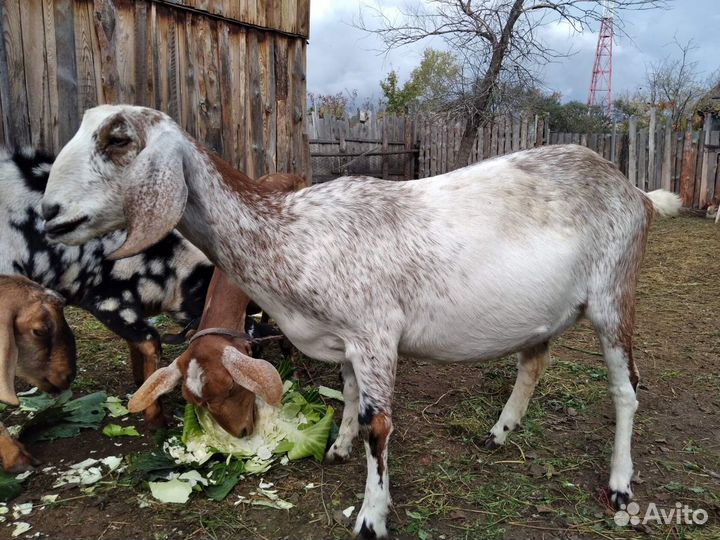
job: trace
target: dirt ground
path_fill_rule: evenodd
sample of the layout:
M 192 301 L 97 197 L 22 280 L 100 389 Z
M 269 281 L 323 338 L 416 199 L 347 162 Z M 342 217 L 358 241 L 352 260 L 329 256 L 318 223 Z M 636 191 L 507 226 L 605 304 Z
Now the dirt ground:
M 654 223 L 639 289 L 635 352 L 641 374 L 633 453 L 636 473 L 635 496 L 643 511 L 651 502 L 668 511 L 678 502 L 709 513 L 705 525 L 649 523 L 622 527 L 616 525 L 604 495 L 614 430 L 614 415 L 607 389 L 607 375 L 594 334 L 584 322 L 553 343 L 553 363 L 538 388 L 520 432 L 512 433 L 506 446 L 492 452 L 483 449 L 483 440 L 509 395 L 515 374 L 513 358 L 472 366 L 442 365 L 407 360 L 400 362 L 390 452 L 391 489 L 395 504 L 388 521 L 392 537 L 429 539 L 512 538 L 720 538 L 720 242 L 720 229 L 707 220 L 686 217 Z M 364 488 L 365 460 L 357 443 L 350 463 L 328 467 L 308 460 L 273 469 L 263 477 L 276 485 L 281 496 L 297 505 L 289 511 L 234 505 L 238 495 L 247 495 L 261 479 L 252 476 L 241 482 L 222 504 L 194 496 L 187 505 L 169 505 L 153 502 L 146 484 L 133 485 L 122 477 L 101 484 L 91 495 L 74 488 L 63 491 L 51 490 L 52 478 L 39 472 L 24 481 L 24 492 L 13 502 L 38 501 L 42 495 L 60 492 L 59 502 L 22 518 L 34 526 L 23 538 L 39 532 L 50 538 L 260 538 L 345 538 L 352 532 L 340 511 L 352 505 L 359 509 Z M 124 344 L 85 313 L 73 311 L 70 317 L 79 342 L 79 374 L 73 388 L 76 396 L 100 389 L 122 397 L 133 390 Z M 142 438 L 109 439 L 91 430 L 76 438 L 29 445 L 29 449 L 47 464 L 66 465 L 91 457 L 122 454 L 149 448 L 155 443 L 138 416 L 128 420 L 142 432 Z M 336 369 L 307 359 L 297 366 L 307 382 L 340 388 Z M 178 392 L 165 401 L 179 415 L 183 403 Z M 0 538 L 10 538 L 11 527 L 0 523 Z M 163 357 L 167 363 L 179 349 L 167 348 Z M 149 507 L 139 507 L 145 496 L 151 501 Z

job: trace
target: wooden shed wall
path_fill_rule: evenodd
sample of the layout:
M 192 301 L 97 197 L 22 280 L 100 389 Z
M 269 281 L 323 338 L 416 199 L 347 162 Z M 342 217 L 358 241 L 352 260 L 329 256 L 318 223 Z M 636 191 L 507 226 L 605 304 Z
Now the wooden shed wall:
M 14 146 L 30 144 L 57 152 L 77 129 L 84 110 L 101 103 L 130 103 L 162 109 L 178 121 L 189 133 L 253 177 L 270 172 L 307 172 L 307 139 L 303 137 L 305 110 L 306 39 L 309 2 L 292 0 L 3 0 L 0 4 L 0 22 L 3 38 L 0 42 L 0 142 Z

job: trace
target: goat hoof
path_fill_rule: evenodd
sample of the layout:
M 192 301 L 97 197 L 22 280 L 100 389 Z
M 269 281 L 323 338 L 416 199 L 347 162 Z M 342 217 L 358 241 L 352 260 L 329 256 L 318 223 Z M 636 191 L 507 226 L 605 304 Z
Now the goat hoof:
M 347 454 L 341 454 L 331 448 L 326 454 L 324 458 L 323 463 L 329 465 L 342 464 L 347 462 L 350 457 L 349 453 Z
M 485 448 L 489 450 L 494 450 L 499 448 L 503 445 L 497 442 L 496 441 L 495 437 L 493 434 L 489 434 L 485 440 L 484 445 Z
M 625 509 L 629 503 L 632 497 L 629 492 L 615 490 L 613 489 L 608 489 L 608 493 L 609 499 L 613 508 L 617 510 Z
M 367 525 L 364 519 L 361 528 L 356 537 L 361 540 L 375 540 L 379 538 L 388 538 L 386 537 L 378 537 L 373 527 Z

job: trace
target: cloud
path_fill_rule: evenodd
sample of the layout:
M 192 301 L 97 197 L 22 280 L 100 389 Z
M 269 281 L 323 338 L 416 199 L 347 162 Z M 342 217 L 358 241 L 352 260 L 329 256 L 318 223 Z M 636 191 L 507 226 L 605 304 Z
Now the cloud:
M 421 42 L 385 53 L 383 43 L 377 38 L 353 26 L 368 1 L 352 0 L 312 0 L 310 37 L 308 51 L 308 91 L 319 93 L 335 93 L 356 89 L 361 97 L 380 97 L 379 83 L 392 68 L 397 71 L 401 81 L 405 81 L 422 57 L 422 51 L 429 46 L 438 46 L 437 42 Z M 677 0 L 670 10 L 630 11 L 621 14 L 625 35 L 616 35 L 613 54 L 613 95 L 641 87 L 644 83 L 647 64 L 656 62 L 677 51 L 672 44 L 675 38 L 681 42 L 693 39 L 697 48 L 692 55 L 703 72 L 709 74 L 720 66 L 717 42 L 717 30 L 720 20 L 717 0 Z M 574 55 L 538 68 L 544 86 L 547 90 L 560 91 L 565 100 L 586 101 L 590 81 L 597 39 L 597 30 L 580 34 L 573 31 L 565 21 L 546 25 L 539 34 L 548 46 L 561 51 L 573 50 Z M 385 0 L 382 4 L 383 13 L 392 16 L 398 14 L 404 5 L 413 3 L 405 0 Z

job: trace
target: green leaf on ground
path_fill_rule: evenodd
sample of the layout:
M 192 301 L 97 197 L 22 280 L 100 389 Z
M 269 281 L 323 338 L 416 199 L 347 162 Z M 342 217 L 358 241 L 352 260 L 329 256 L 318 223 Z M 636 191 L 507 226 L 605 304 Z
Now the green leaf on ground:
M 113 437 L 128 436 L 136 437 L 141 436 L 137 430 L 134 426 L 128 426 L 124 427 L 117 424 L 112 423 L 105 426 L 102 431 L 103 434 L 109 437 Z
M 0 470 L 0 501 L 4 501 L 6 502 L 11 500 L 21 493 L 22 489 L 20 480 L 19 480 L 13 475 Z

